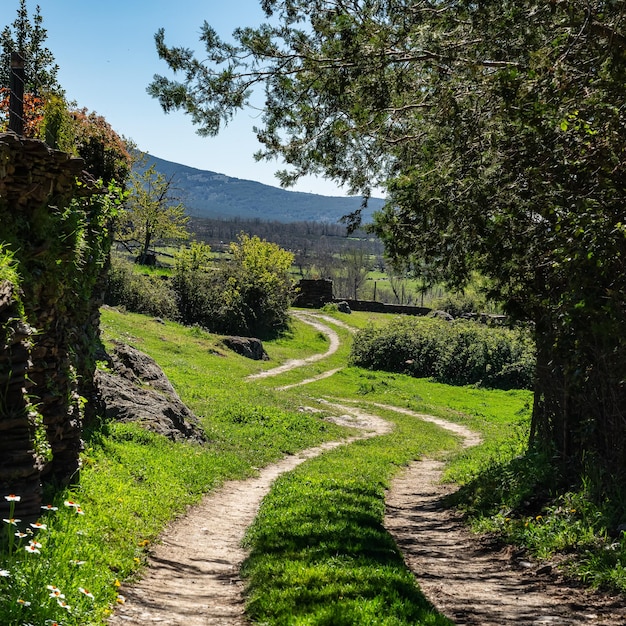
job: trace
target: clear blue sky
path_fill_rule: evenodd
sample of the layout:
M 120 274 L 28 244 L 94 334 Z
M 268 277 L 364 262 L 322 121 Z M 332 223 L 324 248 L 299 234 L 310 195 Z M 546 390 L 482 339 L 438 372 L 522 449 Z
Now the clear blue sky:
M 27 4 L 31 17 L 38 4 L 48 33 L 47 46 L 53 53 L 60 68 L 59 81 L 69 99 L 103 116 L 117 132 L 135 141 L 139 148 L 155 156 L 194 167 L 278 186 L 274 173 L 283 164 L 275 162 L 255 162 L 252 155 L 259 147 L 252 130 L 257 112 L 245 111 L 216 138 L 200 138 L 189 118 L 179 113 L 164 115 L 157 101 L 148 96 L 146 88 L 155 73 L 169 75 L 165 64 L 157 58 L 153 36 L 159 27 L 165 27 L 167 44 L 185 46 L 202 52 L 198 37 L 200 27 L 205 19 L 226 39 L 236 26 L 260 24 L 264 17 L 257 0 L 29 0 Z M 295 190 L 332 195 L 347 195 L 330 181 L 311 178 L 300 182 Z M 19 0 L 1 0 L 0 28 L 14 21 Z

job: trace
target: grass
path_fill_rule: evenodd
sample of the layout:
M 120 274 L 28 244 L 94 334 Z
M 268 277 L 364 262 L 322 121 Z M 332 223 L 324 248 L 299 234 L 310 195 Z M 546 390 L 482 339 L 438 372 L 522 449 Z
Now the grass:
M 405 464 L 418 457 L 454 447 L 455 439 L 431 425 L 419 423 L 414 419 L 398 415 L 393 420 L 396 426 L 391 434 L 360 442 L 325 454 L 302 465 L 294 471 L 278 479 L 246 537 L 251 554 L 243 570 L 249 584 L 248 614 L 256 621 L 265 624 L 325 624 L 337 626 L 352 624 L 452 624 L 436 612 L 423 596 L 391 538 L 383 528 L 384 498 L 391 477 Z
M 329 342 L 322 334 L 297 321 L 288 335 L 264 344 L 272 360 L 266 363 L 250 361 L 225 349 L 216 335 L 134 314 L 103 310 L 102 326 L 105 345 L 120 339 L 151 355 L 162 366 L 183 399 L 199 417 L 211 443 L 205 446 L 175 443 L 130 424 L 97 421 L 86 432 L 80 486 L 46 496 L 58 511 L 41 512 L 46 529 L 33 530 L 41 552 L 30 554 L 24 550 L 32 536 L 19 539 L 12 534 L 14 526 L 5 523 L 0 569 L 10 574 L 0 576 L 0 610 L 3 626 L 60 622 L 67 626 L 100 626 L 119 599 L 118 583 L 139 576 L 150 548 L 167 522 L 227 479 L 250 476 L 267 463 L 301 449 L 345 436 L 349 431 L 322 419 L 331 409 L 319 399 L 347 400 L 366 408 L 378 403 L 413 409 L 467 425 L 483 434 L 485 444 L 458 455 L 455 438 L 432 425 L 392 411 L 375 411 L 396 424 L 388 435 L 342 447 L 305 463 L 276 482 L 247 538 L 251 554 L 244 569 L 249 583 L 249 614 L 261 624 L 448 624 L 427 603 L 382 525 L 385 489 L 394 473 L 424 454 L 450 457 L 448 476 L 464 485 L 458 499 L 478 528 L 496 532 L 544 556 L 577 544 L 586 550 L 578 573 L 590 582 L 623 588 L 624 547 L 601 533 L 602 515 L 582 493 L 572 493 L 538 511 L 517 508 L 540 481 L 543 466 L 525 451 L 525 437 L 532 398 L 529 392 L 452 387 L 398 375 L 346 367 L 330 378 L 279 393 L 276 387 L 346 363 L 347 346 L 325 361 L 276 378 L 245 381 L 248 375 L 289 360 L 326 351 Z M 371 314 L 336 314 L 330 315 L 357 328 L 382 317 Z M 48 586 L 59 588 L 73 612 L 60 606 Z M 84 514 L 64 505 L 65 500 L 79 502 Z M 299 411 L 301 405 L 319 407 L 322 413 Z M 346 345 L 351 333 L 336 327 Z

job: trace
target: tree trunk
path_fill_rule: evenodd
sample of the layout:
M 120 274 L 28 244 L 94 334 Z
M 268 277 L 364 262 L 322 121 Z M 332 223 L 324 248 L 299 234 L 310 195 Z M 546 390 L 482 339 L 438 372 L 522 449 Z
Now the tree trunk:
M 531 430 L 531 444 L 554 456 L 557 466 L 563 477 L 568 482 L 577 481 L 584 476 L 592 478 L 598 488 L 607 488 L 626 476 L 626 347 L 621 321 L 610 325 L 610 320 L 602 319 L 596 323 L 589 317 L 576 320 L 569 318 L 567 325 L 545 313 L 536 320 L 537 360 L 535 394 Z

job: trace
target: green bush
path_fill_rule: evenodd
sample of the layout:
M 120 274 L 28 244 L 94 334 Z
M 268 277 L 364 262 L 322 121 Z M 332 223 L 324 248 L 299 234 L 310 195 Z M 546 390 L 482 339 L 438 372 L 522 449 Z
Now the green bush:
M 211 260 L 209 247 L 203 244 L 194 244 L 190 247 L 181 249 L 177 256 L 173 280 L 173 285 L 182 322 L 189 325 L 198 324 L 213 332 L 224 334 L 254 335 L 264 338 L 269 337 L 285 329 L 288 324 L 288 310 L 291 303 L 292 287 L 289 272 L 293 258 L 292 254 L 265 240 L 241 234 L 237 243 L 230 243 L 230 260 L 215 263 Z
M 178 309 L 172 289 L 168 280 L 163 277 L 141 274 L 132 263 L 118 257 L 113 257 L 107 279 L 107 287 L 105 295 L 105 304 L 124 307 L 128 311 L 174 320 L 178 319 Z
M 508 389 L 517 388 L 532 388 L 535 359 L 534 347 L 530 336 L 525 331 L 487 326 L 474 322 L 459 320 L 451 323 L 431 318 L 401 318 L 384 327 L 369 327 L 359 332 L 355 337 L 350 358 L 352 364 L 371 369 L 403 373 L 416 377 L 428 377 L 443 383 L 459 385 L 476 384 L 488 387 Z
M 430 305 L 433 310 L 445 311 L 455 318 L 462 317 L 463 315 L 479 313 L 485 310 L 487 305 L 485 298 L 473 293 L 458 294 L 450 293 L 434 300 Z

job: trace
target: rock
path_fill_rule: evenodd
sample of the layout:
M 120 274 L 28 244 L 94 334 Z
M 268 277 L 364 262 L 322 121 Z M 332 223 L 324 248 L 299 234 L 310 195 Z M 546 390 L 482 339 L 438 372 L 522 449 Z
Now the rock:
M 254 338 L 231 336 L 223 338 L 222 342 L 225 346 L 238 354 L 250 359 L 257 360 L 269 360 L 269 358 L 260 339 Z
M 441 319 L 445 321 L 453 321 L 454 317 L 445 311 L 439 310 L 435 310 L 430 313 L 429 312 L 428 317 L 433 317 L 437 319 Z
M 168 379 L 153 359 L 137 350 L 125 344 L 116 344 L 113 354 L 109 356 L 108 361 L 112 371 L 97 370 L 95 376 L 96 404 L 98 412 L 104 417 L 123 422 L 135 422 L 147 429 L 165 436 L 174 441 L 189 440 L 204 443 L 206 439 L 198 419 L 181 400 Z
M 337 309 L 339 312 L 347 314 L 351 314 L 351 310 L 350 307 L 347 302 L 343 301 L 336 303 Z

